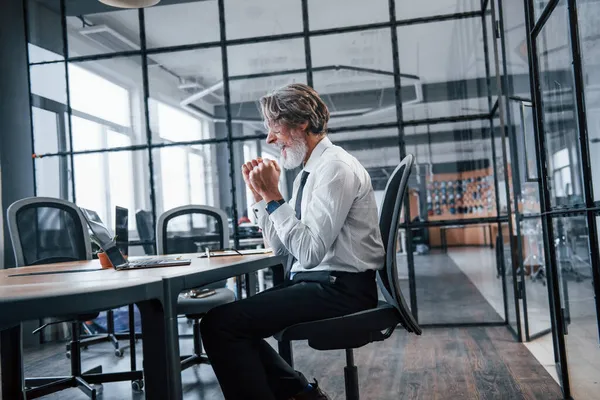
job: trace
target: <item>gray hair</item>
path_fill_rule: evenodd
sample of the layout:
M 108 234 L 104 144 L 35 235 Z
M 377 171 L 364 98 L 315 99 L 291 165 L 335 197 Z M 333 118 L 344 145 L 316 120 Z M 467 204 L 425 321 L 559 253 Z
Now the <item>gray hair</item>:
M 293 83 L 277 89 L 260 99 L 261 110 L 267 130 L 269 129 L 269 124 L 275 122 L 283 124 L 292 127 L 297 127 L 307 122 L 307 133 L 318 135 L 326 133 L 330 114 L 326 105 L 315 90 L 306 84 L 297 83 Z

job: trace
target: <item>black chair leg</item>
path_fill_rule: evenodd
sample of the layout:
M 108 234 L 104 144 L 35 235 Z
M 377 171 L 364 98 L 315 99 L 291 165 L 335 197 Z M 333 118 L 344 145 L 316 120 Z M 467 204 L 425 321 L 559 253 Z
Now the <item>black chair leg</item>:
M 352 349 L 346 349 L 346 356 L 347 364 L 344 370 L 345 382 L 346 400 L 359 400 L 358 372 L 357 368 L 354 363 L 354 355 Z
M 208 357 L 203 352 L 201 337 L 200 326 L 200 320 L 195 318 L 193 321 L 193 336 L 192 334 L 194 350 L 192 355 L 184 355 L 180 356 L 181 363 L 181 367 L 182 371 L 192 366 L 203 364 L 210 364 Z
M 278 352 L 281 357 L 293 368 L 294 367 L 293 356 L 292 346 L 290 341 L 283 340 L 278 342 Z
M 96 400 L 98 395 L 100 395 L 102 391 L 102 386 L 95 387 L 87 383 L 83 378 L 79 377 L 75 377 L 76 383 L 77 383 L 77 387 L 87 395 L 92 400 Z
M 194 319 L 193 326 L 193 336 L 194 354 L 198 356 L 202 355 L 202 345 L 201 338 L 200 323 L 199 319 Z

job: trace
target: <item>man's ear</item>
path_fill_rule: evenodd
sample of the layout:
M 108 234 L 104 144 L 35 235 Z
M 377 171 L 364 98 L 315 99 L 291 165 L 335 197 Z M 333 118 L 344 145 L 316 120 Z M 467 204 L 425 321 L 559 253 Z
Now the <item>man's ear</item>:
M 311 133 L 309 132 L 308 127 L 308 122 L 306 122 L 298 126 L 300 130 L 301 130 L 307 134 L 307 135 Z

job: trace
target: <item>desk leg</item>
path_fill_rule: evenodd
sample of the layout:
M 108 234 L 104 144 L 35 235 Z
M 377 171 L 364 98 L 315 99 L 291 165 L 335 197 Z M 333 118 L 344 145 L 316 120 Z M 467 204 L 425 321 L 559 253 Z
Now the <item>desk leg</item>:
M 177 315 L 168 306 L 164 306 L 157 300 L 138 303 L 142 320 L 143 358 L 143 364 L 146 396 L 146 400 L 177 400 L 182 399 L 181 369 L 177 325 Z
M 23 390 L 24 383 L 23 368 L 21 330 L 21 325 L 19 325 L 0 331 L 1 385 L 0 398 L 9 399 L 24 399 Z
M 239 301 L 240 300 L 243 298 L 243 287 L 242 282 L 243 276 L 241 275 L 235 277 L 236 291 L 236 297 Z
M 440 232 L 441 239 L 442 251 L 445 253 L 447 253 L 447 242 L 446 233 L 446 229 L 442 228 L 441 227 Z
M 257 292 L 256 288 L 257 282 L 257 272 L 252 273 L 246 274 L 246 291 L 247 297 L 254 296 Z
M 272 267 L 273 279 L 273 286 L 276 286 L 284 282 L 285 276 L 285 269 L 283 265 L 279 265 L 279 266 Z

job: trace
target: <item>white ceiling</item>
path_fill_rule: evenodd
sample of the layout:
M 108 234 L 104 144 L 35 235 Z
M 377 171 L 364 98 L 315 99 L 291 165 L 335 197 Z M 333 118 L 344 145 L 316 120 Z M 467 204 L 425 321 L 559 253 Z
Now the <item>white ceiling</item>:
M 421 82 L 441 82 L 485 76 L 480 18 L 473 18 L 399 27 L 398 35 L 401 72 L 421 76 Z M 219 31 L 217 1 L 211 0 L 147 8 L 146 13 L 146 35 L 149 48 L 205 42 L 219 41 Z M 367 31 L 314 37 L 310 40 L 313 66 L 347 65 L 393 72 L 390 29 Z M 301 4 L 300 0 L 227 0 L 226 6 L 227 38 L 232 39 L 302 31 Z M 301 68 L 305 68 L 304 44 L 302 39 L 281 41 L 229 47 L 229 75 L 236 75 Z M 311 30 L 384 21 L 389 20 L 387 0 L 377 0 L 366 2 L 362 0 L 311 0 L 308 5 Z M 222 80 L 220 51 L 198 50 L 152 57 L 167 68 L 187 78 L 191 77 L 208 82 Z M 375 89 L 393 86 L 393 77 L 369 73 L 341 71 L 315 73 L 315 85 L 323 93 Z M 427 1 L 397 0 L 397 19 L 404 19 L 447 13 L 477 10 L 480 0 L 447 0 Z M 96 24 L 106 24 L 137 44 L 139 32 L 137 12 L 130 10 L 120 10 L 115 12 L 85 15 L 87 21 Z M 251 92 L 265 92 L 273 88 L 271 80 L 263 79 L 261 88 L 254 82 L 251 86 Z M 68 17 L 73 31 L 81 28 L 81 23 L 74 17 Z M 78 54 L 94 54 L 101 50 L 79 50 Z M 239 93 L 244 99 L 250 96 Z
M 398 36 L 401 73 L 419 75 L 421 84 L 485 77 L 485 70 L 481 18 L 472 18 L 398 27 Z M 217 1 L 209 0 L 150 8 L 145 11 L 148 48 L 219 41 L 219 31 Z M 367 31 L 311 37 L 312 66 L 344 65 L 393 72 L 390 29 L 379 29 Z M 226 0 L 227 38 L 232 39 L 302 31 L 300 0 Z M 229 75 L 237 75 L 305 68 L 304 39 L 231 46 L 228 50 Z M 322 29 L 384 21 L 388 20 L 388 0 L 309 0 L 310 29 Z M 152 60 L 185 79 L 192 79 L 199 83 L 198 91 L 222 80 L 221 48 L 213 48 L 151 55 Z M 394 83 L 393 76 L 341 70 L 314 73 L 314 86 L 322 94 L 391 88 Z M 488 109 L 487 97 L 413 105 L 403 105 L 405 120 L 483 113 Z M 440 0 L 432 1 L 396 0 L 398 20 L 449 13 L 478 10 L 480 0 Z M 513 61 L 508 67 L 510 73 L 527 73 L 527 65 L 523 44 L 522 5 L 517 2 L 505 2 L 505 20 L 516 25 L 507 26 L 507 51 Z M 255 101 L 271 89 L 293 81 L 305 82 L 305 73 L 230 82 L 232 102 Z M 139 42 L 138 14 L 134 11 L 122 10 L 108 13 L 85 15 L 87 22 L 107 25 L 135 43 Z M 157 87 L 176 104 L 191 93 L 177 89 L 177 79 L 163 70 L 153 67 L 150 72 L 151 93 L 156 94 Z M 375 115 L 332 120 L 330 127 L 394 121 L 396 116 L 395 106 Z M 486 144 L 475 141 L 468 150 L 465 143 L 436 145 L 434 154 L 460 153 L 462 158 L 469 158 L 468 154 L 490 154 Z M 76 31 L 81 28 L 81 21 L 69 16 L 70 36 L 78 36 L 77 46 L 70 49 L 72 55 L 97 54 L 107 50 L 88 44 Z M 477 127 L 474 123 L 436 125 L 429 128 L 431 132 Z M 351 132 L 340 138 L 365 138 L 365 132 Z M 407 128 L 406 134 L 425 133 L 426 127 Z M 368 133 L 368 135 L 387 136 L 396 134 L 394 130 Z M 493 49 L 491 36 L 488 28 L 490 55 Z M 403 85 L 413 84 L 409 79 L 403 79 Z

